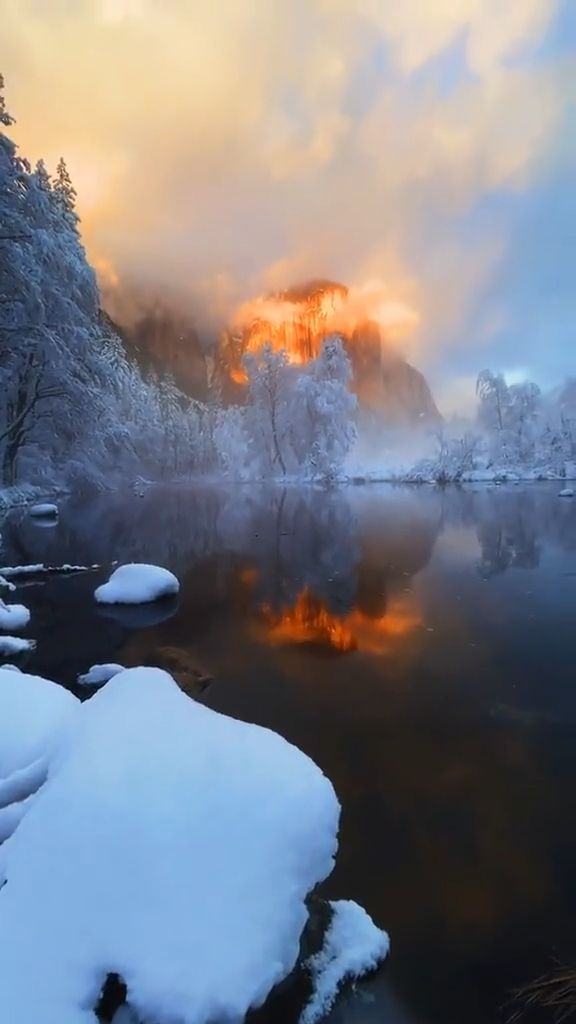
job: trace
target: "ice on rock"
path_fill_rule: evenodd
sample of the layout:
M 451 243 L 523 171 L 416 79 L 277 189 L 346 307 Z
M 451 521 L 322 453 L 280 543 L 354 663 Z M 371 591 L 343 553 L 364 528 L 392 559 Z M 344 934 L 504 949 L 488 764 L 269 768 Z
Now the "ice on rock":
M 0 988 L 3 1019 L 13 1024 L 97 1024 L 93 1008 L 107 973 L 118 972 L 128 984 L 127 999 L 137 1016 L 163 1024 L 205 1024 L 217 1020 L 241 1020 L 249 1007 L 261 1004 L 274 985 L 291 971 L 298 957 L 300 936 L 307 917 L 305 895 L 332 871 L 340 809 L 332 785 L 309 758 L 272 731 L 225 717 L 188 698 L 162 669 L 142 668 L 122 671 L 77 710 L 73 736 L 63 746 L 49 779 L 8 842 L 1 864 L 8 882 L 0 891 Z M 15 688 L 23 677 L 11 676 Z
M 33 675 L 0 668 L 0 780 L 6 780 L 12 773 L 31 765 L 40 758 L 49 758 L 69 729 L 72 717 L 81 707 L 77 698 L 57 684 Z
M 563 488 L 559 493 L 559 497 L 567 498 L 571 498 L 574 497 L 574 489 L 572 488 Z
M 95 593 L 96 600 L 101 603 L 110 604 L 139 604 L 153 601 L 179 592 L 179 580 L 167 569 L 157 566 L 135 563 L 119 566 L 112 574 L 108 582 L 98 587 Z
M 30 619 L 30 611 L 23 605 L 15 604 L 9 605 L 5 603 L 0 599 L 0 630 L 19 630 L 25 628 Z
M 79 675 L 77 681 L 80 685 L 93 686 L 103 685 L 116 675 L 125 670 L 124 666 L 114 663 L 93 665 L 86 674 Z
M 313 996 L 301 1015 L 300 1024 L 316 1024 L 331 1008 L 341 986 L 346 980 L 356 979 L 372 971 L 387 957 L 389 950 L 389 938 L 386 932 L 378 928 L 363 908 L 353 901 L 342 900 L 331 903 L 333 917 L 320 952 L 312 958 L 308 965 L 313 978 L 314 986 Z

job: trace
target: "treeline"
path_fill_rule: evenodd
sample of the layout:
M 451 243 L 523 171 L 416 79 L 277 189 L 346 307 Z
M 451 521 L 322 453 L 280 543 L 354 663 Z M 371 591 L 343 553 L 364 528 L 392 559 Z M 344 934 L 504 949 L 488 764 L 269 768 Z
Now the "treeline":
M 485 369 L 478 375 L 476 390 L 478 404 L 475 419 L 449 423 L 435 435 L 435 453 L 419 462 L 409 473 L 411 479 L 430 479 L 440 482 L 451 482 L 468 479 L 519 478 L 551 479 L 576 478 L 576 379 L 567 379 L 561 387 L 549 393 L 543 393 L 539 386 L 531 381 L 508 385 L 503 375 Z
M 6 133 L 14 121 L 6 107 L 0 75 L 0 484 L 7 488 L 17 483 L 90 483 L 100 486 L 127 473 L 155 475 L 170 471 L 174 462 L 173 439 L 176 434 L 185 442 L 193 404 L 180 393 L 171 380 L 149 375 L 146 380 L 134 361 L 129 360 L 114 326 L 100 310 L 96 277 L 88 263 L 79 234 L 75 192 L 64 160 L 59 162 L 53 179 L 41 160 L 33 169 Z

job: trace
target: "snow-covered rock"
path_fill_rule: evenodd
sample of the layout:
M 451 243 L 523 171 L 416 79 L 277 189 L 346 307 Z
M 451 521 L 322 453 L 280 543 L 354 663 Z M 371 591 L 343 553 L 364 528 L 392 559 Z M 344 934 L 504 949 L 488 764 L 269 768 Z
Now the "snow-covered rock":
M 13 1024 L 97 1024 L 93 1008 L 107 972 L 118 972 L 128 984 L 128 1001 L 139 1017 L 159 1023 L 202 1024 L 217 1020 L 241 1020 L 249 1007 L 261 1004 L 274 985 L 290 973 L 298 957 L 300 935 L 306 921 L 305 895 L 332 870 L 340 808 L 331 784 L 309 758 L 273 732 L 220 715 L 186 697 L 164 671 L 142 667 L 121 673 L 76 711 L 74 737 L 63 745 L 54 771 L 6 845 L 2 866 L 8 882 L 0 891 L 0 988 L 3 1019 Z M 12 675 L 13 689 L 22 679 Z
M 376 926 L 365 910 L 353 901 L 341 900 L 332 903 L 333 917 L 325 938 L 322 950 L 312 958 L 308 965 L 313 977 L 314 988 L 312 997 L 302 1014 L 299 1024 L 314 1024 L 330 1010 L 344 981 L 358 978 L 373 970 L 387 957 L 389 950 L 389 938 L 387 933 Z
M 33 640 L 10 636 L 0 636 L 0 656 L 11 656 L 20 654 L 34 649 L 37 643 Z
M 30 619 L 30 611 L 23 605 L 15 604 L 11 605 L 7 605 L 0 598 L 0 630 L 13 630 L 17 631 L 25 628 Z
M 0 779 L 5 779 L 14 772 L 27 766 L 41 757 L 48 757 L 69 727 L 72 717 L 81 706 L 77 698 L 57 684 L 36 676 L 0 668 Z
M 95 593 L 96 600 L 101 603 L 112 604 L 138 604 L 154 601 L 163 597 L 179 593 L 179 580 L 168 570 L 159 566 L 135 563 L 119 566 L 112 574 L 108 582 L 98 587 Z
M 124 666 L 114 663 L 101 664 L 93 665 L 86 674 L 79 675 L 77 681 L 80 685 L 93 686 L 99 686 L 105 684 L 116 675 L 125 670 Z
M 29 515 L 34 518 L 41 518 L 54 517 L 58 515 L 58 506 L 51 503 L 39 503 L 30 507 L 29 511 Z
M 574 497 L 574 489 L 570 488 L 563 488 L 559 493 L 559 497 L 567 498 L 571 498 Z

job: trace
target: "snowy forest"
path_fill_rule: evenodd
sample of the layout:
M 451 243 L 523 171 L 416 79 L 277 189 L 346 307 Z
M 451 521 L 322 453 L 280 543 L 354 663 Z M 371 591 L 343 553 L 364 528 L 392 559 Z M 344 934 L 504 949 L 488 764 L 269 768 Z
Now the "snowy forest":
M 127 479 L 171 479 L 196 475 L 226 477 L 240 480 L 297 479 L 330 483 L 349 480 L 392 479 L 445 482 L 506 476 L 567 478 L 576 476 L 576 379 L 547 396 L 533 383 L 508 385 L 502 375 L 484 371 L 478 376 L 478 406 L 473 416 L 414 432 L 409 463 L 399 455 L 404 442 L 372 417 L 368 423 L 352 387 L 352 366 L 342 337 L 328 335 L 319 356 L 303 366 L 291 365 L 286 354 L 266 344 L 244 358 L 246 385 L 243 404 L 225 404 L 216 385 L 205 403 L 188 397 L 169 375 L 143 369 L 127 351 L 119 331 L 101 307 L 96 277 L 85 256 L 75 204 L 76 194 L 64 158 L 59 161 L 52 178 L 41 159 L 33 168 L 7 135 L 12 122 L 0 83 L 0 250 L 0 467 L 2 487 L 71 487 L 101 489 Z M 365 466 L 361 453 L 371 452 Z

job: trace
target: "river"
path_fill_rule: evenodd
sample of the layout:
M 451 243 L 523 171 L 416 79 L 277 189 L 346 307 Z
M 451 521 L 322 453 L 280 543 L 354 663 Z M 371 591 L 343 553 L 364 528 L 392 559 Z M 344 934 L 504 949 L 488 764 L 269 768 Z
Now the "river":
M 63 502 L 58 525 L 46 528 L 15 511 L 1 525 L 4 563 L 100 563 L 146 560 L 173 569 L 183 584 L 178 606 L 164 611 L 98 608 L 92 592 L 107 574 L 98 571 L 28 583 L 17 596 L 32 609 L 31 633 L 39 644 L 22 667 L 75 689 L 76 676 L 96 662 L 177 664 L 181 684 L 195 693 L 194 674 L 208 672 L 214 679 L 198 698 L 217 710 L 274 728 L 314 758 L 333 782 L 342 803 L 341 841 L 336 869 L 324 888 L 329 897 L 357 899 L 391 935 L 391 957 L 384 970 L 341 1000 L 330 1019 L 336 1024 L 492 1024 L 505 1019 L 504 1005 L 512 990 L 576 955 L 576 818 L 572 807 L 576 769 L 576 501 L 558 498 L 558 485 L 534 484 L 441 490 L 371 485 L 340 490 L 192 487 L 153 488 L 141 496 L 116 494 Z

